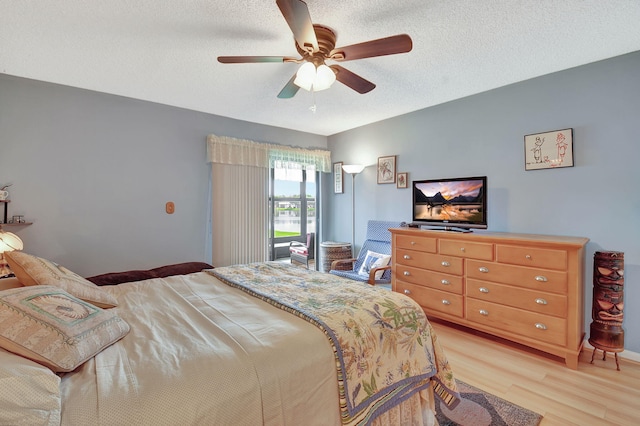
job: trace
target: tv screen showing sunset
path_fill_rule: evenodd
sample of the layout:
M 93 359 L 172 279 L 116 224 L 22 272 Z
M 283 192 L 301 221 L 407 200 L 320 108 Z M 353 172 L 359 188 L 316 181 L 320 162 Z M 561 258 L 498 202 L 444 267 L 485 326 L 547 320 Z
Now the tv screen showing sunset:
M 454 180 L 450 181 L 414 182 L 414 220 L 429 220 L 451 222 L 465 222 L 478 223 L 483 221 L 484 209 L 484 189 L 482 180 Z

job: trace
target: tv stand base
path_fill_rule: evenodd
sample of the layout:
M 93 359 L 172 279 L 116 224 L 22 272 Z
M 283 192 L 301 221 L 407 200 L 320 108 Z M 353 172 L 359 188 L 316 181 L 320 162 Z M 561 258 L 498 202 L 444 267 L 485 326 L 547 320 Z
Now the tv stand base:
M 465 233 L 471 233 L 474 231 L 468 228 L 451 226 L 438 226 L 426 225 L 419 222 L 411 222 L 406 225 L 408 228 L 421 229 L 439 231 L 437 230 L 444 231 L 456 232 Z
M 454 232 L 467 233 L 471 233 L 474 232 L 470 229 L 463 228 L 449 227 L 444 227 L 444 230 L 447 231 Z

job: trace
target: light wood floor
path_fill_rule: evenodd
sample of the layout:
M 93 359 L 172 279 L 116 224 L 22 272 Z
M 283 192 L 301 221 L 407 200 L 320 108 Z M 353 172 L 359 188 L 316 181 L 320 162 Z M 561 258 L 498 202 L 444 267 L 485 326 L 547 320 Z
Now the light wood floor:
M 577 371 L 568 369 L 562 360 L 507 342 L 444 323 L 431 320 L 455 374 L 456 378 L 544 416 L 540 426 L 600 425 L 640 425 L 640 364 L 619 358 L 621 371 L 616 370 L 613 354 L 609 353 L 606 361 L 602 361 L 602 351 L 597 352 L 594 364 L 590 364 L 592 353 L 591 349 L 582 350 Z

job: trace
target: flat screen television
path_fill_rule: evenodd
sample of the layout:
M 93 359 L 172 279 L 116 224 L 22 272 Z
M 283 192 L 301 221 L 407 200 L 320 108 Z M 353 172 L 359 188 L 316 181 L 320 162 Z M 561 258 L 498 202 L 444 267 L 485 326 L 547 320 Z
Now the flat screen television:
M 442 227 L 447 230 L 458 231 L 468 231 L 472 228 L 487 229 L 487 176 L 473 177 L 421 180 L 412 181 L 413 191 L 413 226 L 429 226 Z

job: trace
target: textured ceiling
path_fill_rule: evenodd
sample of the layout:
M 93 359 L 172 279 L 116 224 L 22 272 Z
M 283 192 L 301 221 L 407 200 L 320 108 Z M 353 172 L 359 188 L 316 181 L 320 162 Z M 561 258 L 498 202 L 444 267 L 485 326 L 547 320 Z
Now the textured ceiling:
M 378 85 L 371 93 L 361 95 L 338 82 L 328 90 L 314 94 L 301 90 L 292 100 L 275 97 L 299 66 L 291 63 L 219 64 L 215 58 L 220 55 L 259 55 L 298 56 L 290 29 L 272 0 L 105 0 L 0 0 L 0 72 L 8 74 L 150 101 L 248 121 L 324 135 L 331 134 L 545 74 L 640 50 L 640 0 L 400 0 L 393 2 L 386 0 L 307 0 L 312 21 L 335 29 L 338 47 L 403 33 L 414 39 L 411 53 L 343 62 L 343 66 Z

